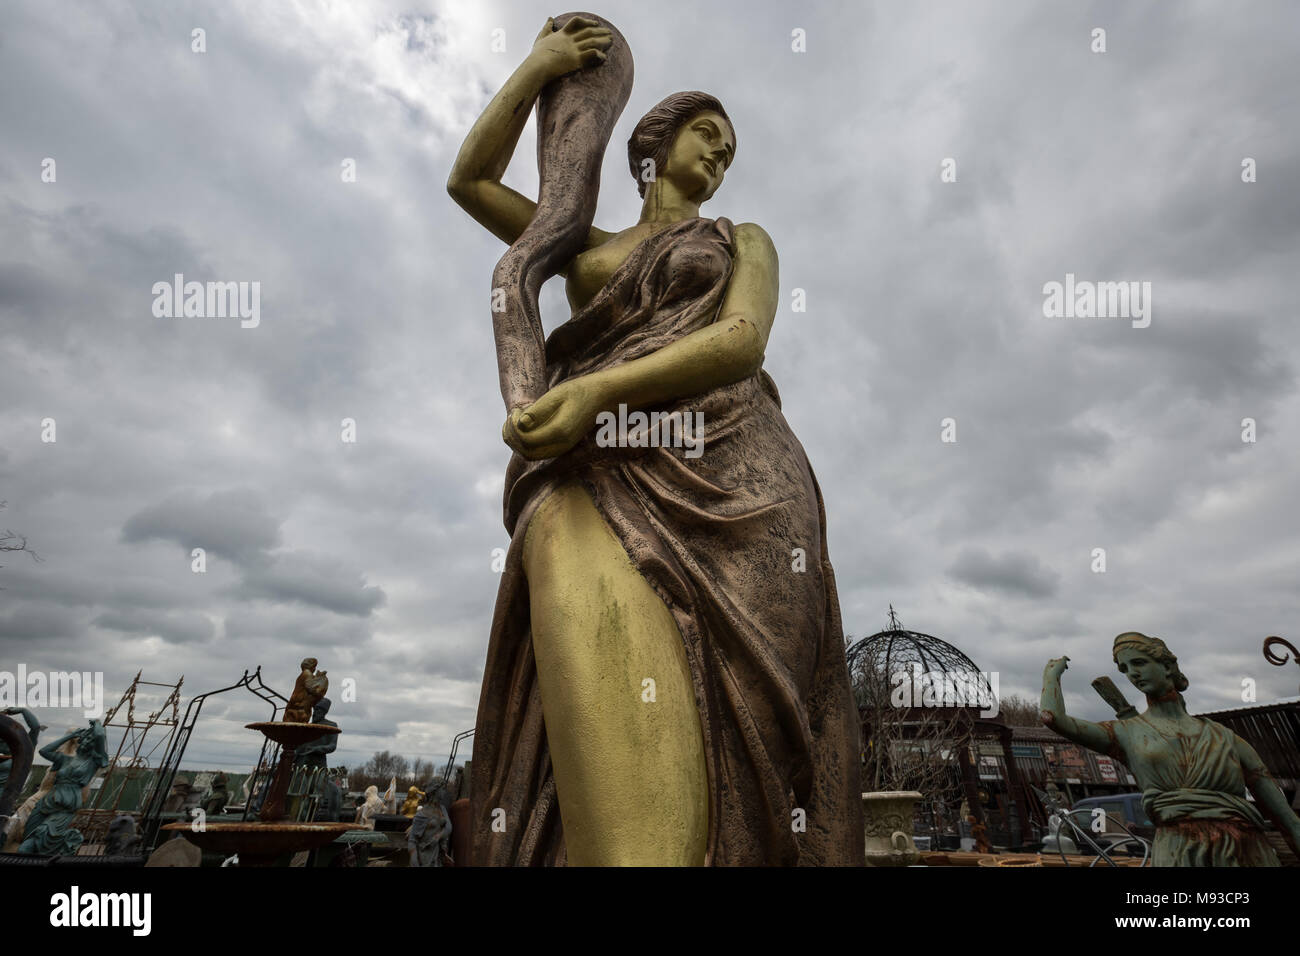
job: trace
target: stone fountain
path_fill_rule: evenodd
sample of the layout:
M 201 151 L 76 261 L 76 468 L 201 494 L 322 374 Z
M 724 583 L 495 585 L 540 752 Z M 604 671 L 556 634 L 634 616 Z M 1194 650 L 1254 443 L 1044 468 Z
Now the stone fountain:
M 258 731 L 282 748 L 279 759 L 257 821 L 172 823 L 161 829 L 179 833 L 201 849 L 226 854 L 238 854 L 240 866 L 265 867 L 287 854 L 315 849 L 331 842 L 344 832 L 361 828 L 352 823 L 318 822 L 298 822 L 286 820 L 286 799 L 292 775 L 296 748 L 323 735 L 340 733 L 338 726 L 310 722 L 312 707 L 325 693 L 329 683 L 325 671 L 315 672 L 316 660 L 309 658 L 302 661 L 302 670 L 281 721 L 249 723 L 246 728 Z

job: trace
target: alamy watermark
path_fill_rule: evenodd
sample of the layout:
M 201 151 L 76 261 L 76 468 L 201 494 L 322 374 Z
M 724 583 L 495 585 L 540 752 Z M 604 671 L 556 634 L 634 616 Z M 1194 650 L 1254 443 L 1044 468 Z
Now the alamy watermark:
M 72 885 L 67 893 L 54 893 L 50 898 L 51 911 L 49 918 L 50 926 L 58 928 L 94 927 L 119 927 L 131 929 L 134 936 L 149 936 L 151 931 L 151 892 L 81 892 L 79 885 Z
M 19 664 L 16 673 L 0 670 L 0 709 L 8 707 L 51 708 L 80 708 L 86 718 L 97 718 L 103 715 L 103 672 L 56 672 L 28 671 L 25 664 Z
M 601 411 L 596 418 L 597 429 L 596 442 L 599 447 L 613 447 L 650 448 L 665 447 L 686 448 L 685 457 L 693 459 L 701 456 L 704 449 L 704 417 L 702 412 L 658 412 L 628 411 L 627 405 L 619 403 L 617 415 L 611 411 Z
M 241 328 L 256 328 L 260 323 L 260 281 L 210 281 L 206 283 L 195 281 L 186 282 L 182 273 L 175 273 L 172 282 L 160 281 L 153 284 L 151 291 L 154 296 L 152 315 L 161 318 L 196 317 L 200 318 L 239 317 Z
M 996 716 L 1000 709 L 998 701 L 999 672 L 958 671 L 954 672 L 922 672 L 920 663 L 912 662 L 910 671 L 900 670 L 890 675 L 891 692 L 890 697 L 891 705 L 897 708 L 926 707 L 979 707 L 981 717 L 988 718 Z
M 1152 285 L 1150 281 L 1106 281 L 1076 280 L 1074 273 L 1067 273 L 1064 282 L 1050 281 L 1043 285 L 1042 292 L 1044 296 L 1043 315 L 1049 318 L 1131 318 L 1133 328 L 1147 328 L 1152 322 Z

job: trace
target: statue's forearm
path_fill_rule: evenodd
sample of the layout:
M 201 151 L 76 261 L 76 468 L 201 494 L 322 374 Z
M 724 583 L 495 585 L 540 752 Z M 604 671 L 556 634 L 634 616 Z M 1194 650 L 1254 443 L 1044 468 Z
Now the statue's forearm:
M 1110 723 L 1099 724 L 1071 717 L 1066 713 L 1063 692 L 1061 688 L 1059 675 L 1045 674 L 1040 701 L 1040 717 L 1045 725 L 1064 737 L 1095 752 L 1124 760 L 1124 751 Z
M 752 224 L 742 224 L 735 229 L 735 261 L 716 321 L 652 353 L 593 375 L 606 410 L 623 403 L 631 407 L 655 404 L 696 395 L 749 377 L 761 368 L 768 337 L 777 308 L 779 267 L 776 252 L 766 232 Z
M 763 355 L 759 332 L 752 323 L 740 319 L 714 323 L 641 358 L 592 374 L 591 378 L 602 397 L 602 408 L 611 410 L 620 403 L 635 407 L 666 402 L 699 394 L 746 378 L 761 367 Z
M 64 737 L 51 743 L 40 749 L 39 753 L 44 759 L 53 761 L 58 752 L 59 747 L 74 735 L 65 735 Z
M 1055 728 L 1060 720 L 1066 717 L 1065 705 L 1059 677 L 1044 677 L 1040 700 L 1040 715 L 1045 725 Z

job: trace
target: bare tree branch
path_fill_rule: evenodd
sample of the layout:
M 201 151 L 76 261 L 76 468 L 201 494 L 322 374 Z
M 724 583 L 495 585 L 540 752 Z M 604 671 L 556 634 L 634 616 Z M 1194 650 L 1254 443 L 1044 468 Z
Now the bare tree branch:
M 26 552 L 34 561 L 39 562 L 43 560 L 29 545 L 27 537 L 16 533 L 10 529 L 5 529 L 0 535 L 0 552 Z M 6 507 L 7 502 L 0 500 L 0 510 Z

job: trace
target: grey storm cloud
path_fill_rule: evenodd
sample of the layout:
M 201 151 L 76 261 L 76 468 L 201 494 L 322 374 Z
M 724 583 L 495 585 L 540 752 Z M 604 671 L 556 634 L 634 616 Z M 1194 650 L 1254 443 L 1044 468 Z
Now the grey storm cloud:
M 293 601 L 316 606 L 341 614 L 365 616 L 384 604 L 385 598 L 382 588 L 372 585 L 365 585 L 359 576 L 334 557 L 300 552 L 285 552 L 274 555 L 247 570 L 243 580 L 235 591 L 241 596 L 282 602 Z
M 158 540 L 170 541 L 189 551 L 194 548 L 201 548 L 214 555 L 242 565 L 254 564 L 265 553 L 280 543 L 280 521 L 269 514 L 264 503 L 254 490 L 241 489 L 215 492 L 205 497 L 194 495 L 174 496 L 163 502 L 145 508 L 128 518 L 122 529 L 122 540 L 131 543 Z
M 1034 555 L 1026 553 L 1005 553 L 996 557 L 981 548 L 965 548 L 948 569 L 948 574 L 957 581 L 979 589 L 987 589 L 1032 598 L 1045 598 L 1056 594 L 1060 576 L 1042 564 Z
M 281 541 L 281 521 L 270 514 L 263 499 L 253 490 L 237 489 L 209 494 L 205 499 L 191 495 L 174 497 L 133 514 L 123 526 L 122 539 L 130 544 L 158 539 L 178 544 L 188 552 L 196 548 L 234 563 L 242 578 L 230 591 L 238 598 L 303 603 L 341 614 L 366 616 L 385 602 L 383 588 L 367 584 L 338 557 L 294 550 L 272 551 Z
M 252 607 L 229 615 L 225 620 L 225 638 L 234 646 L 270 641 L 292 647 L 300 648 L 299 657 L 316 649 L 334 649 L 364 645 L 369 638 L 369 628 L 355 616 L 321 615 L 310 607 L 269 605 Z M 274 676 L 268 674 L 268 680 L 274 681 Z
M 0 613 L 0 640 L 5 646 L 6 656 L 26 654 L 34 651 L 47 642 L 76 637 L 80 634 L 79 620 L 76 614 L 60 607 L 30 602 L 22 602 Z
M 169 643 L 176 644 L 199 643 L 211 640 L 215 632 L 213 622 L 201 614 L 163 613 L 127 609 L 108 612 L 99 615 L 90 623 L 99 628 L 140 636 L 156 636 Z
M 636 56 L 636 85 L 606 153 L 597 226 L 621 230 L 641 212 L 622 146 L 642 113 L 676 89 L 717 94 L 738 127 L 737 161 L 702 214 L 761 224 L 779 250 L 781 299 L 764 360 L 820 483 L 845 630 L 859 637 L 884 628 L 891 603 L 907 627 L 952 640 L 1013 693 L 1036 694 L 1044 661 L 1069 653 L 1068 703 L 1087 717 L 1104 714 L 1077 674 L 1113 672 L 1109 640 L 1132 627 L 1166 638 L 1189 677 L 1193 710 L 1239 705 L 1242 676 L 1256 679 L 1261 700 L 1294 692 L 1294 681 L 1261 660 L 1259 642 L 1299 621 L 1294 484 L 1300 469 L 1300 326 L 1295 322 L 1294 263 L 1300 259 L 1300 9 L 1292 1 L 1052 4 L 1003 0 L 891 4 L 603 0 L 598 11 L 620 27 Z M 528 51 L 548 12 L 531 2 L 358 0 L 329 6 L 205 0 L 184 4 L 57 4 L 22 0 L 6 5 L 0 73 L 0 427 L 0 525 L 27 535 L 44 560 L 0 560 L 0 667 L 103 669 L 109 698 L 131 679 L 184 680 L 186 694 L 228 685 L 259 664 L 269 684 L 287 691 L 303 655 L 357 686 L 355 702 L 333 691 L 340 761 L 353 765 L 380 749 L 436 758 L 473 720 L 497 587 L 505 449 L 488 289 L 502 245 L 449 200 L 443 185 L 468 128 Z M 1153 324 L 1044 318 L 1042 286 L 1065 277 L 1152 282 Z M 153 316 L 151 287 L 179 273 L 194 281 L 260 282 L 261 322 Z M 246 769 L 257 749 L 241 722 L 265 718 L 259 704 L 231 701 L 205 715 L 186 762 Z M 527 196 L 537 194 L 534 122 L 530 120 L 503 181 Z M 562 279 L 542 289 L 546 329 L 567 317 Z M 1107 28 L 1108 52 L 1090 52 L 1095 26 Z M 207 29 L 207 52 L 190 51 L 195 26 Z M 193 548 L 206 549 L 207 573 L 191 571 Z M 1094 548 L 1107 551 L 1105 574 L 1089 567 Z M 1240 179 L 1245 157 L 1258 164 L 1257 182 Z M 956 421 L 956 442 L 940 440 L 943 420 Z

